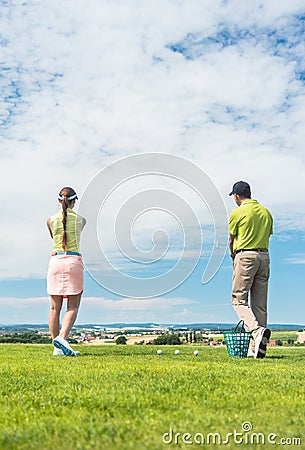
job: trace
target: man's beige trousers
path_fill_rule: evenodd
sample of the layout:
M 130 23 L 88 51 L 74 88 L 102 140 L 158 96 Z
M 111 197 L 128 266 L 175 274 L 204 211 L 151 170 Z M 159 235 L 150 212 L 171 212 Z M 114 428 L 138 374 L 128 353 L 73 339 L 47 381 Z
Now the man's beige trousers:
M 258 251 L 242 251 L 235 256 L 233 267 L 232 292 L 232 304 L 240 320 L 243 320 L 247 331 L 253 332 L 255 338 L 256 330 L 260 327 L 266 327 L 267 321 L 267 305 L 268 283 L 270 271 L 270 261 L 268 252 Z M 250 291 L 250 307 L 248 299 Z

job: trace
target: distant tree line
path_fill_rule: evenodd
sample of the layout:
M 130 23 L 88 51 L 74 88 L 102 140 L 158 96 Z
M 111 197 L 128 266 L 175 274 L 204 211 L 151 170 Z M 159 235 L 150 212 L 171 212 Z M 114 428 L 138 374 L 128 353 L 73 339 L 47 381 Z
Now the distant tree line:
M 26 332 L 24 333 L 13 333 L 2 335 L 0 337 L 0 343 L 25 343 L 44 344 L 50 344 L 51 342 L 51 338 L 46 336 L 42 336 L 36 333 Z

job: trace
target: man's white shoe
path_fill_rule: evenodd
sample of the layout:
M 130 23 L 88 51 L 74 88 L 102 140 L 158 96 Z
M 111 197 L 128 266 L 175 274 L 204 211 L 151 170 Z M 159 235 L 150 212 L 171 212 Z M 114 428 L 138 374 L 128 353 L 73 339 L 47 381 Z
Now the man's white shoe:
M 269 341 L 271 335 L 271 331 L 267 328 L 261 327 L 258 334 L 255 339 L 255 349 L 254 353 L 255 353 L 254 357 L 260 359 L 264 358 L 266 355 L 267 348 L 267 344 Z
M 53 344 L 56 348 L 61 349 L 65 356 L 77 356 L 75 351 L 71 348 L 67 340 L 66 340 L 59 335 L 53 340 Z
M 255 342 L 252 336 L 250 339 L 248 350 L 247 357 L 255 357 Z
M 247 357 L 255 357 L 255 353 L 251 347 L 250 345 L 248 349 Z

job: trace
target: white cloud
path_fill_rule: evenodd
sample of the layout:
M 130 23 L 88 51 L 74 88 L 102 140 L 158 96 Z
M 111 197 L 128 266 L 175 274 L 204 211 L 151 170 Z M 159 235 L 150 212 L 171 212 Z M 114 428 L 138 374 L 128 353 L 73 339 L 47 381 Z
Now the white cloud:
M 188 305 L 196 303 L 194 300 L 186 298 L 167 298 L 159 297 L 152 299 L 138 299 L 126 298 L 119 300 L 114 300 L 102 298 L 94 297 L 85 297 L 83 301 L 87 304 L 93 303 L 98 304 L 103 306 L 103 309 L 108 310 L 106 309 L 121 311 L 142 311 L 154 309 L 158 309 L 167 310 L 176 306 L 184 305 Z
M 1 320 L 0 320 L 1 324 L 10 324 L 14 323 L 18 324 L 23 323 L 29 323 L 33 324 L 38 323 L 47 323 L 48 319 L 49 307 L 49 300 L 47 297 L 27 298 L 22 299 L 13 297 L 0 297 Z
M 305 265 L 305 254 L 296 254 L 293 256 L 285 259 L 285 263 L 287 264 L 298 265 Z
M 94 175 L 104 166 L 122 156 L 142 152 L 157 151 L 183 155 L 196 163 L 209 174 L 224 196 L 228 209 L 234 207 L 226 195 L 236 179 L 247 179 L 253 186 L 253 195 L 273 211 L 280 227 L 301 230 L 305 224 L 304 211 L 305 192 L 303 178 L 305 166 L 304 154 L 305 86 L 300 72 L 304 66 L 304 34 L 301 30 L 303 5 L 302 1 L 241 2 L 237 1 L 193 1 L 117 2 L 91 0 L 85 4 L 80 1 L 50 1 L 2 5 L 1 49 L 2 53 L 0 88 L 2 99 L 0 112 L 2 141 L 0 148 L 1 177 L 0 186 L 1 216 L 1 254 L 5 255 L 0 264 L 1 278 L 16 276 L 43 276 L 46 271 L 51 245 L 44 223 L 47 217 L 56 210 L 56 194 L 63 185 L 72 185 L 80 194 Z M 170 49 L 171 45 L 186 42 L 192 59 Z M 234 44 L 221 46 L 214 39 L 227 30 Z M 273 31 L 294 44 L 280 44 L 271 38 Z M 212 44 L 194 44 L 194 39 L 212 39 Z M 290 185 L 298 195 L 291 195 Z
M 83 297 L 77 323 L 138 322 L 149 322 L 154 321 L 159 322 L 161 316 L 163 321 L 171 323 L 175 320 L 183 319 L 185 307 L 198 303 L 190 298 L 165 298 L 145 299 L 141 300 L 126 298 L 119 300 L 113 300 L 105 298 L 95 297 Z M 48 297 L 28 298 L 23 299 L 10 297 L 0 298 L 1 318 L 1 323 L 47 323 L 49 308 L 49 301 Z M 65 303 L 62 310 L 63 314 L 65 310 Z M 188 318 L 192 317 L 189 314 Z
M 49 298 L 47 297 L 32 297 L 24 298 L 6 297 L 2 297 L 0 298 L 1 306 L 4 307 L 12 307 L 17 310 L 20 309 L 20 310 L 25 309 L 30 307 L 31 308 L 35 305 L 44 305 L 48 304 L 49 306 Z
M 139 299 L 125 298 L 121 300 L 114 300 L 102 298 L 89 297 L 85 297 L 83 301 L 79 317 L 79 323 L 91 321 L 93 316 L 96 322 L 106 323 L 113 322 L 160 322 L 161 319 L 164 322 L 171 323 L 179 321 L 180 315 L 184 308 L 188 306 L 194 305 L 198 302 L 188 298 L 170 298 L 160 297 L 153 299 Z

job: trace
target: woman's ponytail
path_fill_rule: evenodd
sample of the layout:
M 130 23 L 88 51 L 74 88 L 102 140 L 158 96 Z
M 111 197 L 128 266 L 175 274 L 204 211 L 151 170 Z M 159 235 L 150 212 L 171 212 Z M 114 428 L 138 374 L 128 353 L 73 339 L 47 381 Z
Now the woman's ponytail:
M 67 218 L 67 209 L 71 207 L 74 200 L 78 198 L 77 195 L 73 189 L 69 187 L 64 187 L 60 192 L 58 198 L 62 206 L 62 221 L 63 227 L 62 242 L 62 246 L 65 252 L 67 249 L 67 234 L 66 230 Z
M 64 251 L 66 251 L 67 245 L 67 235 L 66 230 L 67 214 L 68 202 L 66 196 L 64 196 L 64 198 L 62 202 L 62 217 L 63 229 L 62 240 L 62 244 Z

